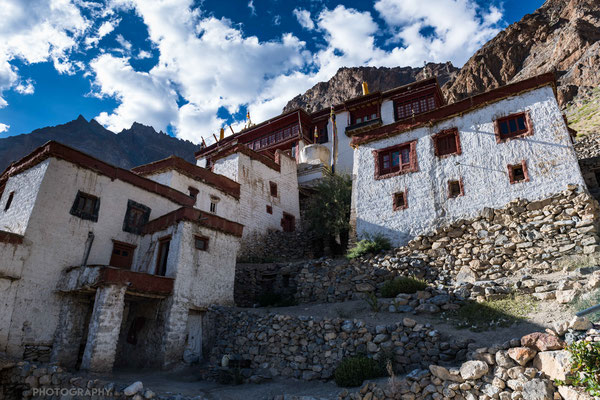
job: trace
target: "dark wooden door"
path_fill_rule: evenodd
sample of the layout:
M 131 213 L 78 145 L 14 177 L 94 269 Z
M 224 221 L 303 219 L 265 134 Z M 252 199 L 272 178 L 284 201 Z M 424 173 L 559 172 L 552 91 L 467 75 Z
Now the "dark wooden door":
M 133 256 L 134 252 L 136 246 L 125 243 L 115 241 L 113 244 L 113 249 L 110 261 L 110 265 L 116 267 L 126 269 L 131 269 L 133 260 Z
M 281 221 L 281 225 L 283 229 L 284 232 L 293 232 L 295 229 L 295 218 L 293 215 L 283 212 L 283 217 Z
M 166 276 L 167 268 L 167 262 L 169 253 L 170 243 L 171 238 L 167 238 L 163 239 L 159 239 L 159 243 L 156 271 L 156 275 L 162 276 Z

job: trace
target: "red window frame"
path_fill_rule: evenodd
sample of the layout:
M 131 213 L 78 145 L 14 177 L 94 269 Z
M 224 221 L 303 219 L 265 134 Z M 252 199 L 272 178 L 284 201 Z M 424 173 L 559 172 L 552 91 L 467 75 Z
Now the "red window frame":
M 350 125 L 361 123 L 368 121 L 373 120 L 380 117 L 380 108 L 378 104 L 362 108 L 357 109 L 350 112 Z M 361 121 L 357 121 L 360 117 Z
M 417 140 L 407 142 L 382 149 L 373 151 L 375 162 L 375 179 L 378 180 L 383 179 L 407 173 L 418 171 L 418 165 L 416 151 L 416 146 Z
M 408 208 L 407 190 L 405 188 L 405 190 L 398 192 L 393 193 L 392 197 L 392 201 L 393 211 L 397 211 L 402 210 Z
M 520 112 L 496 119 L 494 123 L 495 134 L 497 143 L 501 143 L 509 141 L 513 139 L 533 135 L 533 127 L 529 113 L 530 112 Z
M 436 134 L 432 137 L 434 150 L 436 156 L 442 158 L 453 155 L 458 155 L 462 154 L 459 132 L 457 128 L 450 128 L 452 129 L 443 130 Z
M 210 238 L 198 235 L 194 235 L 194 245 L 195 249 L 202 251 L 208 251 L 209 239 Z M 202 245 L 199 244 L 202 243 Z
M 135 250 L 137 246 L 132 244 L 113 240 L 113 247 L 109 264 L 111 266 L 118 268 L 130 270 L 133 264 L 133 258 Z
M 464 196 L 464 190 L 463 181 L 461 177 L 460 179 L 456 180 L 449 180 L 448 183 L 448 198 L 454 198 Z M 458 194 L 454 195 L 453 194 L 452 187 L 455 183 L 459 185 L 459 190 Z
M 431 111 L 437 108 L 437 106 L 434 94 L 430 94 L 408 100 L 404 100 L 400 99 L 394 101 L 394 107 L 395 119 L 400 120 L 414 116 L 423 113 Z
M 529 175 L 527 167 L 527 164 L 525 160 L 522 160 L 520 164 L 515 164 L 509 165 L 507 166 L 508 170 L 510 184 L 512 184 L 524 182 L 529 182 Z M 519 169 L 517 168 L 522 168 L 524 178 L 519 180 L 515 180 L 515 169 Z

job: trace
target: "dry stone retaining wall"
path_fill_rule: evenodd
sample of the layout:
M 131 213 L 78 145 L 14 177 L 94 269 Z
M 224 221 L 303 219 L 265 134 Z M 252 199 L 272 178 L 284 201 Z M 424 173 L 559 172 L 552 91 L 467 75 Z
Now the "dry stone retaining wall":
M 447 341 L 431 326 L 418 324 L 413 320 L 406 318 L 402 322 L 386 326 L 370 326 L 359 320 L 345 320 L 340 318 L 319 320 L 310 317 L 269 314 L 261 314 L 218 307 L 211 309 L 210 316 L 214 323 L 214 332 L 215 338 L 210 360 L 214 364 L 220 364 L 224 356 L 250 361 L 250 368 L 263 370 L 272 376 L 279 376 L 299 378 L 306 380 L 323 379 L 330 379 L 339 362 L 345 357 L 366 353 L 376 359 L 391 358 L 401 371 L 409 371 L 418 367 L 426 367 L 432 363 L 440 363 L 463 359 L 466 355 L 467 343 L 459 340 Z

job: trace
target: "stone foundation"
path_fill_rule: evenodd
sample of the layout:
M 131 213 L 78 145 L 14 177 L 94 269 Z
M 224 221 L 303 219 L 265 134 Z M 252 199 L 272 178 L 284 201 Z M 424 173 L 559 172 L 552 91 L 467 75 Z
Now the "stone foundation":
M 467 343 L 459 340 L 446 341 L 432 326 L 418 324 L 413 320 L 406 318 L 401 322 L 386 326 L 370 326 L 359 320 L 327 319 L 319 320 L 307 317 L 270 314 L 262 315 L 250 312 L 239 312 L 226 308 L 214 308 L 209 311 L 215 327 L 214 333 L 215 337 L 210 360 L 214 365 L 220 365 L 224 355 L 249 361 L 250 368 L 266 371 L 272 376 L 292 377 L 306 380 L 323 379 L 330 379 L 336 367 L 343 358 L 360 354 L 368 354 L 376 359 L 391 358 L 399 371 L 408 371 L 420 367 L 426 367 L 430 364 L 465 359 Z

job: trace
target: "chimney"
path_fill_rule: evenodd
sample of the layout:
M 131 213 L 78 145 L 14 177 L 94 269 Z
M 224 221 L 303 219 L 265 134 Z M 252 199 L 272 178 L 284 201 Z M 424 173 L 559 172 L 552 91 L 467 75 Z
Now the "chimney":
M 368 85 L 366 81 L 363 81 L 362 86 L 363 95 L 365 95 L 369 94 L 369 92 Z

